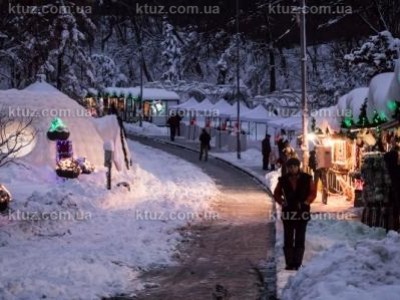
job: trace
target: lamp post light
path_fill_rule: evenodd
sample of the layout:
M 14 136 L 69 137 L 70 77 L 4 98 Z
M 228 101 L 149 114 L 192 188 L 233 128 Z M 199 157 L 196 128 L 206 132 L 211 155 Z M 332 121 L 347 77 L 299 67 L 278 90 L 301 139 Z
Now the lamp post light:
M 306 7 L 305 0 L 299 0 L 301 4 L 300 11 L 300 15 L 301 47 L 301 73 L 302 81 L 301 79 L 302 93 L 302 129 L 303 133 L 302 146 L 301 145 L 303 156 L 303 169 L 306 171 L 308 167 L 308 156 L 309 158 L 308 149 L 307 133 L 308 125 L 308 116 L 307 93 L 307 81 L 306 83 L 307 77 L 307 71 L 306 36 Z
M 239 54 L 239 4 L 239 0 L 236 0 L 236 48 L 237 64 L 236 68 L 237 86 L 236 98 L 237 104 L 237 130 L 236 134 L 237 142 L 237 158 L 241 160 L 241 151 L 240 136 L 241 132 L 240 119 L 240 81 Z
M 143 115 L 142 117 L 143 111 L 143 58 L 142 45 L 140 45 L 140 85 L 139 104 L 139 126 L 142 127 L 142 121 Z M 142 40 L 139 41 L 142 43 Z

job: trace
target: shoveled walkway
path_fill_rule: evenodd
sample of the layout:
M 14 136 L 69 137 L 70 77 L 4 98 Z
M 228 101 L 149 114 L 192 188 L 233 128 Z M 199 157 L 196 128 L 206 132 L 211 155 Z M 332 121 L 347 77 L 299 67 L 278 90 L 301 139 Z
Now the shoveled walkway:
M 274 222 L 271 217 L 272 211 L 272 201 L 267 193 L 259 183 L 239 170 L 213 158 L 209 158 L 208 162 L 198 161 L 198 153 L 143 137 L 129 136 L 134 140 L 178 156 L 202 168 L 204 172 L 213 178 L 221 191 L 221 195 L 213 199 L 213 206 L 218 218 L 193 225 L 189 228 L 182 228 L 182 234 L 188 237 L 187 242 L 182 245 L 180 250 L 181 256 L 177 258 L 177 265 L 170 267 L 153 270 L 143 274 L 141 279 L 146 282 L 148 288 L 133 298 L 119 297 L 115 299 L 162 299 L 168 300 L 189 299 L 194 300 L 217 299 L 271 299 L 275 294 L 275 277 L 273 260 L 274 256 L 275 233 Z

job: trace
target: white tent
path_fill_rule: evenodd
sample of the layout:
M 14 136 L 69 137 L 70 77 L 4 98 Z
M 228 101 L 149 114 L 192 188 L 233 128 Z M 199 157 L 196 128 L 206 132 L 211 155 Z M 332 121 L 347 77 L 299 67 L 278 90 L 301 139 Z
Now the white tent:
M 247 114 L 247 113 L 251 112 L 251 109 L 246 106 L 243 102 L 240 102 L 240 117 Z M 230 118 L 233 119 L 237 119 L 237 103 L 233 104 L 235 105 L 232 105 L 234 111 L 230 113 Z
M 178 105 L 175 105 L 169 107 L 172 109 L 191 109 L 199 104 L 199 103 L 195 98 L 191 97 L 190 99 L 185 102 Z
M 241 116 L 241 120 L 245 121 L 261 123 L 268 123 L 268 122 L 272 117 L 273 113 L 264 108 L 264 106 L 260 104 L 260 105 L 249 111 Z
M 159 88 L 143 88 L 143 100 L 178 100 L 180 99 L 177 93 L 163 89 Z M 111 95 L 115 94 L 118 96 L 122 95 L 128 98 L 129 94 L 133 97 L 140 97 L 140 87 L 130 87 L 126 88 L 114 87 L 108 87 L 103 90 Z
M 209 111 L 211 111 L 213 107 L 213 103 L 207 98 L 201 101 L 201 102 L 196 105 L 192 107 L 192 109 L 199 113 Z
M 227 100 L 221 99 L 218 102 L 213 105 L 212 109 L 218 112 L 218 115 L 222 115 L 226 112 L 228 112 L 228 116 L 233 110 L 233 106 L 226 101 Z
M 236 107 L 235 107 L 227 102 L 226 100 L 222 99 L 221 99 L 212 107 L 218 114 L 218 116 L 223 117 L 228 117 L 236 111 Z

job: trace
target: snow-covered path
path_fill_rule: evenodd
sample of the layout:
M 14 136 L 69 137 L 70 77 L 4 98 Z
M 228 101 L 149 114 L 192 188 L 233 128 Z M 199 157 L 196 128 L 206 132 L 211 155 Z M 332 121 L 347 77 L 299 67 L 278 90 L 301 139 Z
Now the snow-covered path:
M 175 154 L 199 166 L 215 180 L 220 191 L 219 196 L 213 198 L 212 206 L 217 217 L 182 229 L 191 238 L 183 246 L 178 266 L 153 270 L 144 276 L 150 289 L 145 290 L 133 299 L 188 299 L 189 294 L 192 300 L 212 299 L 218 284 L 228 291 L 231 299 L 258 299 L 260 293 L 268 291 L 260 289 L 261 277 L 265 275 L 266 260 L 273 258 L 274 242 L 274 222 L 271 218 L 272 202 L 266 192 L 251 178 L 243 173 L 215 159 L 211 159 L 207 162 L 199 162 L 197 153 L 180 149 L 175 146 L 160 144 L 151 140 L 138 138 L 145 143 Z
M 132 180 L 132 191 L 115 187 L 110 191 L 105 190 L 105 175 L 104 170 L 94 174 L 82 175 L 76 180 L 63 181 L 58 179 L 53 170 L 17 166 L 13 165 L 0 169 L 0 182 L 6 184 L 13 194 L 12 213 L 0 216 L 0 299 L 96 299 L 142 288 L 141 283 L 136 280 L 138 271 L 157 265 L 167 265 L 172 263 L 172 257 L 182 237 L 175 229 L 201 219 L 204 211 L 210 211 L 210 199 L 219 193 L 213 181 L 198 168 L 175 157 L 153 149 L 131 142 L 130 147 L 138 166 L 134 176 L 121 178 L 119 180 Z

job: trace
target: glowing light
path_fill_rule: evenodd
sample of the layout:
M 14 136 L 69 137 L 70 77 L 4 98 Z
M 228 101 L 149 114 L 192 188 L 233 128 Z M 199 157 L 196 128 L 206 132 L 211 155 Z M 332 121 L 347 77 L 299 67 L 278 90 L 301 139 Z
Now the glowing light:
M 66 128 L 66 126 L 60 118 L 54 118 L 51 123 L 50 127 L 48 131 L 53 132 L 57 131 L 61 131 Z
M 394 111 L 397 109 L 398 105 L 398 103 L 394 100 L 389 100 L 388 104 L 387 102 L 387 108 L 388 106 L 389 110 Z

